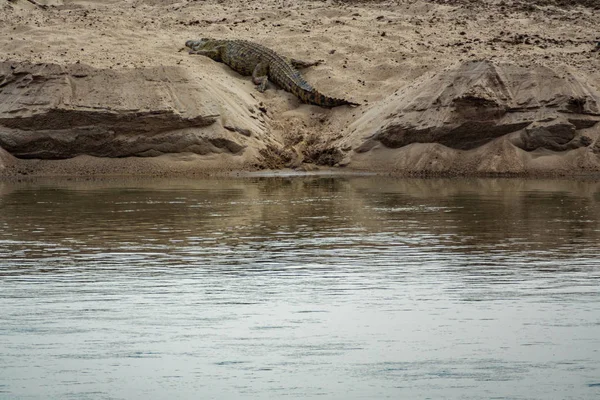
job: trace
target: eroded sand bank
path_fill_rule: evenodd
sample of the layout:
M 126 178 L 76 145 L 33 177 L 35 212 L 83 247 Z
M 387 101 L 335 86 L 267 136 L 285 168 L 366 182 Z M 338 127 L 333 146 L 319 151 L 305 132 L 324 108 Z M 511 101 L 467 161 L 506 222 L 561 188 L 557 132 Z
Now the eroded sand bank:
M 187 175 L 288 168 L 307 170 L 332 168 L 393 174 L 451 174 L 579 175 L 600 173 L 600 114 L 599 110 L 600 48 L 597 30 L 600 12 L 595 2 L 463 0 L 441 1 L 204 1 L 51 1 L 0 0 L 0 148 L 0 174 L 5 176 L 70 175 Z M 323 64 L 302 71 L 307 80 L 322 93 L 359 102 L 361 106 L 326 109 L 301 103 L 296 97 L 271 85 L 265 93 L 256 92 L 251 80 L 208 58 L 188 55 L 182 46 L 187 39 L 205 37 L 255 40 L 287 56 L 307 60 L 324 60 Z

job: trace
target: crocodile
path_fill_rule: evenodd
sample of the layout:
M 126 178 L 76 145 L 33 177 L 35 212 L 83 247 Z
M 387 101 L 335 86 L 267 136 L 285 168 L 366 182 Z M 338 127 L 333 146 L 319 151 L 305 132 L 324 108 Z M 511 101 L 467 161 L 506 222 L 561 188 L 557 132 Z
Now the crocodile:
M 260 44 L 244 40 L 223 40 L 208 38 L 204 38 L 197 40 L 189 40 L 184 44 L 191 49 L 188 53 L 206 56 L 216 61 L 224 63 L 237 72 L 243 75 L 250 76 L 260 93 L 265 91 L 269 80 L 298 97 L 303 102 L 329 108 L 344 105 L 358 106 L 358 104 L 342 99 L 330 97 L 320 93 L 304 80 L 298 69 L 304 68 L 320 64 L 321 61 L 309 62 L 286 57 L 280 55 L 274 51 Z

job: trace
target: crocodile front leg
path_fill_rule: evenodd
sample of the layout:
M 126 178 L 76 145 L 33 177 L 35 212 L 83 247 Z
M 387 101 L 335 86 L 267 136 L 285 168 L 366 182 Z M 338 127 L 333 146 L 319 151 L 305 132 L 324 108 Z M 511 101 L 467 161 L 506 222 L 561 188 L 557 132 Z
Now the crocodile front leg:
M 293 67 L 297 69 L 301 69 L 319 65 L 325 61 L 323 60 L 318 60 L 314 62 L 305 61 L 291 58 L 289 60 Z
M 257 86 L 257 90 L 262 93 L 266 90 L 268 82 L 268 68 L 269 64 L 266 62 L 260 62 L 254 69 L 252 76 L 253 81 Z

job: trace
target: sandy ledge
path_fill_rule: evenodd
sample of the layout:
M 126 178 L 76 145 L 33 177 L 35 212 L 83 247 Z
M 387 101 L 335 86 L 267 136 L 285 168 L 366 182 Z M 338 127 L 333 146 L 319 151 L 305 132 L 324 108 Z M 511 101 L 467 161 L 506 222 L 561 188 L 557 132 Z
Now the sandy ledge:
M 0 179 L 51 176 L 197 176 L 288 172 L 303 173 L 373 173 L 402 176 L 600 176 L 600 35 L 600 6 L 596 1 L 528 0 L 268 1 L 249 3 L 244 1 L 132 0 L 115 1 L 57 0 L 0 0 L 0 165 Z M 271 85 L 265 93 L 257 93 L 250 79 L 204 57 L 188 55 L 182 48 L 186 39 L 208 37 L 254 40 L 290 57 L 325 62 L 302 72 L 306 79 L 322 93 L 359 102 L 361 106 L 326 109 L 302 103 L 292 95 Z

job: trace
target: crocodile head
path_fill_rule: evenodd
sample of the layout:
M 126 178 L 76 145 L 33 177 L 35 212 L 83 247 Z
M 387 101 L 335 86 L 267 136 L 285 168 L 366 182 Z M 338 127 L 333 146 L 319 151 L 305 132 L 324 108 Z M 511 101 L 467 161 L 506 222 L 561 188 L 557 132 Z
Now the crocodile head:
M 185 46 L 195 51 L 205 49 L 208 47 L 209 43 L 213 41 L 213 39 L 209 38 L 201 38 L 203 39 L 195 40 L 190 40 L 186 41 Z

